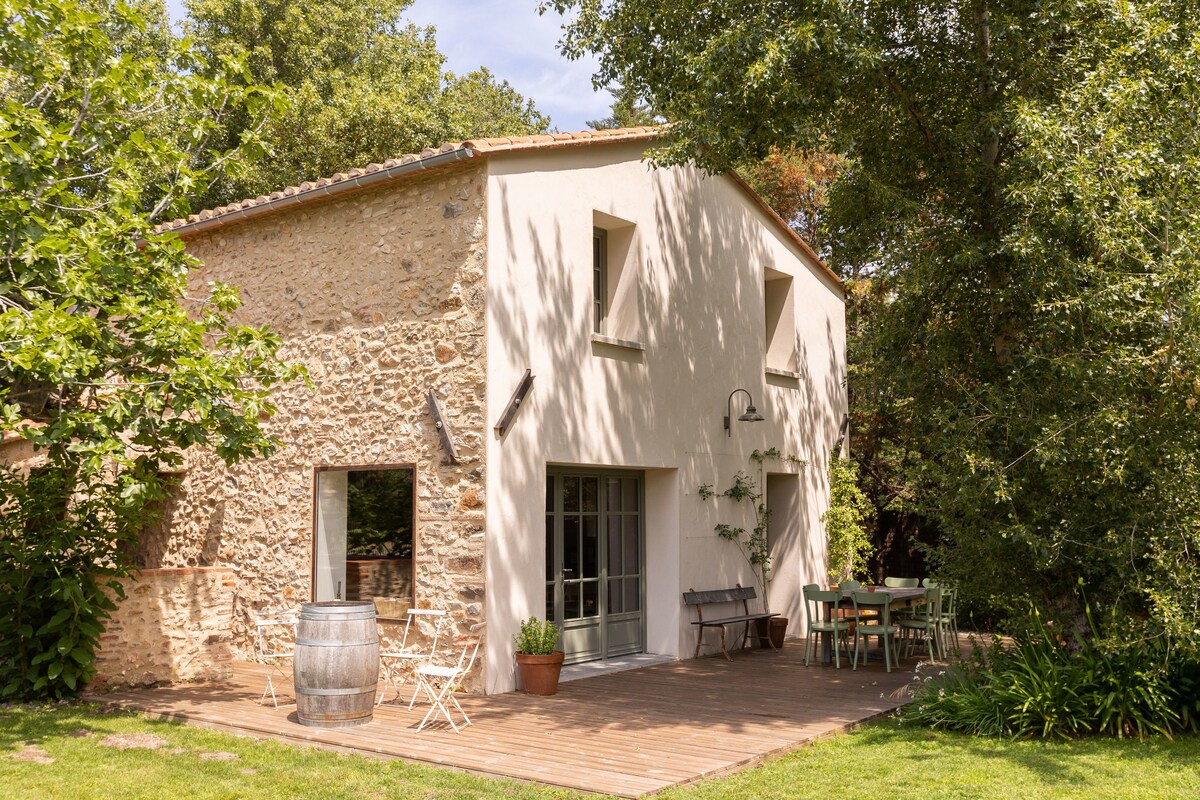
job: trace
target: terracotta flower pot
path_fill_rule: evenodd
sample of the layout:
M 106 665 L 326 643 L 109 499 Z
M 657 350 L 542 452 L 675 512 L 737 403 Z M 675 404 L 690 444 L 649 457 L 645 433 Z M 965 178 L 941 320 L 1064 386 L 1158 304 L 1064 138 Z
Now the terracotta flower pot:
M 556 695 L 561 670 L 564 658 L 564 652 L 560 650 L 547 655 L 532 655 L 517 653 L 516 658 L 523 688 L 526 693 L 537 695 Z
M 761 619 L 755 621 L 756 634 L 753 640 L 759 648 L 768 649 L 773 645 L 776 650 L 783 647 L 788 621 L 785 617 L 775 617 L 770 619 Z M 769 638 L 770 644 L 766 643 Z
M 784 617 L 775 617 L 770 620 L 769 636 L 771 642 L 775 648 L 779 649 L 783 648 L 788 624 L 788 619 Z

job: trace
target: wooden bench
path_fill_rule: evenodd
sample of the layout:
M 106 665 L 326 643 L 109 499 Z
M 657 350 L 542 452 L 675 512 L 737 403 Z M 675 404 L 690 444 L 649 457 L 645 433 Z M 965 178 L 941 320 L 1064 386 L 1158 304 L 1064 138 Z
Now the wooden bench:
M 750 600 L 756 599 L 756 590 L 752 587 L 743 587 L 739 584 L 733 588 L 701 591 L 690 590 L 682 594 L 685 605 L 696 607 L 697 617 L 691 624 L 697 626 L 697 641 L 694 657 L 698 657 L 703 643 L 703 636 L 705 628 L 719 628 L 721 635 L 720 647 L 727 660 L 733 661 L 726 646 L 726 625 L 744 623 L 745 627 L 742 642 L 743 649 L 749 645 L 751 637 L 750 626 L 752 622 L 757 625 L 753 637 L 770 645 L 772 649 L 776 649 L 769 636 L 769 626 L 765 624 L 759 628 L 758 623 L 780 615 L 776 613 L 751 613 L 748 604 Z M 742 606 L 742 613 L 710 619 L 703 619 L 703 608 L 708 605 L 735 604 L 740 601 Z

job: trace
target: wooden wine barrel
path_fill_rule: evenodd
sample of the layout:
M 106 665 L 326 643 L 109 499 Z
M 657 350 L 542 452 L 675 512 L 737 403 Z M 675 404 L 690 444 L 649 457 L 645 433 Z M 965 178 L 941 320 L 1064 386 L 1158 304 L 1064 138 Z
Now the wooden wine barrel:
M 331 601 L 302 604 L 297 631 L 294 661 L 295 693 L 299 723 L 309 726 L 333 728 L 365 724 L 372 719 L 379 665 L 379 639 L 374 605 L 370 602 Z

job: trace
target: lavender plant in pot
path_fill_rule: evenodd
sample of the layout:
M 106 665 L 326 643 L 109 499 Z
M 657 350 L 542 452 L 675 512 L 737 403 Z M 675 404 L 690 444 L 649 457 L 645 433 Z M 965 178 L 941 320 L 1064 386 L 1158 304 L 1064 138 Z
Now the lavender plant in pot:
M 524 692 L 537 695 L 552 695 L 556 693 L 565 653 L 557 648 L 558 628 L 552 623 L 531 617 L 521 624 L 518 634 L 514 638 L 516 646 L 516 659 Z

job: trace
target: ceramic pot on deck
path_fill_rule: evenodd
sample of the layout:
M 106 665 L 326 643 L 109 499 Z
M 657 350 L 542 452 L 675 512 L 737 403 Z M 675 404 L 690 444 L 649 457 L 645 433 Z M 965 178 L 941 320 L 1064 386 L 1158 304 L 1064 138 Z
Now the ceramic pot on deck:
M 530 655 L 519 653 L 515 654 L 523 689 L 526 693 L 537 695 L 556 695 L 561 670 L 564 659 L 564 652 L 559 650 L 547 655 Z

